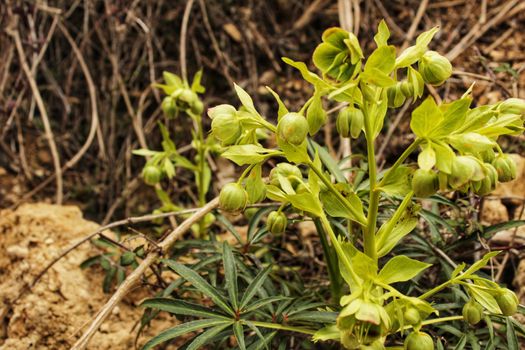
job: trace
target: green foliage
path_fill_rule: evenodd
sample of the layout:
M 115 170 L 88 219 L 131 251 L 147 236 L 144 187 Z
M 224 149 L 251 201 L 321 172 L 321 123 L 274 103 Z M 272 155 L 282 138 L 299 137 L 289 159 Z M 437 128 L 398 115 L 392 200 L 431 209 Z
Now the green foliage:
M 144 173 L 146 182 L 158 185 L 165 178 L 172 179 L 179 167 L 194 171 L 201 200 L 205 197 L 211 176 L 205 157 L 213 150 L 240 166 L 246 166 L 238 180 L 223 187 L 219 197 L 221 210 L 236 213 L 267 198 L 278 203 L 279 208 L 261 209 L 252 216 L 245 239 L 224 216 L 217 214 L 216 219 L 237 239 L 237 249 L 212 240 L 191 242 L 199 247 L 193 267 L 176 261 L 177 252 L 163 262 L 166 266 L 180 276 L 157 297 L 145 301 L 146 315 L 166 311 L 178 316 L 183 323 L 161 333 L 147 343 L 144 349 L 202 329 L 185 347 L 192 350 L 208 344 L 226 347 L 230 337 L 239 349 L 271 348 L 276 345 L 287 346 L 275 336 L 280 332 L 306 333 L 313 341 L 337 341 L 346 349 L 383 349 L 385 345 L 400 344 L 403 336 L 405 349 L 442 349 L 441 334 L 452 334 L 458 350 L 469 344 L 477 350 L 482 343 L 488 349 L 517 348 L 517 332 L 523 332 L 510 318 L 518 309 L 516 295 L 484 274 L 483 269 L 498 252 L 489 252 L 472 265 L 451 263 L 446 253 L 460 244 L 472 244 L 484 227 L 467 225 L 462 207 L 440 195 L 447 192 L 484 195 L 491 192 L 498 183 L 516 178 L 516 165 L 501 150 L 497 140 L 503 135 L 522 135 L 525 101 L 517 99 L 473 107 L 470 89 L 458 100 L 438 104 L 432 96 L 423 98 L 425 84 L 441 85 L 451 76 L 452 66 L 447 58 L 427 48 L 438 29 L 433 28 L 419 35 L 415 44 L 400 52 L 387 43 L 391 33 L 383 20 L 374 39 L 377 46 L 366 58 L 356 36 L 340 28 L 327 28 L 311 59 L 321 75 L 309 71 L 305 63 L 283 58 L 284 62 L 297 69 L 304 79 L 313 86 L 313 94 L 298 111 L 291 111 L 274 90 L 268 88 L 278 106 L 275 125 L 259 113 L 250 95 L 239 86 L 234 87 L 241 106 L 222 104 L 208 110 L 212 131 L 205 141 L 197 95 L 203 92 L 198 73 L 191 87 L 173 74 L 164 74 L 166 85 L 158 85 L 169 97 L 161 106 L 170 118 L 181 112 L 188 114 L 198 127 L 194 134 L 195 159 L 191 160 L 179 154 L 165 127 L 161 125 L 163 151 L 138 150 L 137 154 L 149 157 Z M 296 220 L 313 220 L 321 243 L 330 281 L 331 305 L 320 294 L 313 298 L 294 298 L 305 290 L 278 277 L 284 267 L 276 263 L 269 240 L 272 235 L 282 235 L 287 231 L 289 213 Z M 348 177 L 326 151 L 312 140 L 329 118 L 325 105 L 344 103 L 336 121 L 338 136 L 366 141 L 366 156 L 352 177 Z M 387 170 L 378 173 L 375 155 L 375 143 L 391 110 L 410 102 L 418 104 L 411 113 L 410 126 L 415 139 Z M 443 218 L 438 208 L 443 206 L 458 212 L 456 221 Z M 271 159 L 278 162 L 265 179 L 265 165 Z M 418 228 L 418 222 L 424 222 L 430 235 L 427 240 Z M 425 197 L 433 207 L 422 209 L 416 201 Z M 170 197 L 157 189 L 166 209 Z M 454 237 L 456 246 L 448 244 L 444 231 Z M 271 147 L 265 143 L 266 138 L 274 138 L 277 146 Z M 483 319 L 487 329 L 472 329 Z M 416 163 L 406 162 L 419 149 Z M 439 277 L 428 280 L 428 271 L 437 272 Z M 130 255 L 119 259 L 123 265 L 131 261 Z M 207 303 L 192 302 L 193 298 L 211 300 Z M 484 231 L 491 233 L 501 228 L 492 226 Z M 411 237 L 410 246 L 404 247 L 405 237 Z M 506 340 L 495 337 L 504 330 Z M 257 260 L 265 255 L 264 264 Z M 201 234 L 209 226 L 201 226 Z M 267 215 L 266 225 L 260 225 Z

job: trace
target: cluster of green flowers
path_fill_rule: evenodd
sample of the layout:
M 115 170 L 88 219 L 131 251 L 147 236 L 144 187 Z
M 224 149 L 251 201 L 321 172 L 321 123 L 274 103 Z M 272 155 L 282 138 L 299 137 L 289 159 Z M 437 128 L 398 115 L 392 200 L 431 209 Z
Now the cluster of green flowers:
M 413 196 L 427 197 L 439 191 L 472 191 L 482 196 L 491 192 L 498 182 L 510 181 L 516 177 L 516 166 L 510 157 L 502 152 L 496 141 L 500 135 L 517 135 L 522 133 L 525 110 L 525 100 L 511 99 L 493 105 L 471 108 L 470 89 L 458 100 L 438 105 L 430 96 L 413 111 L 410 126 L 417 138 L 395 164 L 380 177 L 375 166 L 374 141 L 382 128 L 388 108 L 397 108 L 410 100 L 415 101 L 423 96 L 425 84 L 440 85 L 452 75 L 452 67 L 447 58 L 427 48 L 438 28 L 421 33 L 415 44 L 397 55 L 396 48 L 387 43 L 390 33 L 382 21 L 375 39 L 377 48 L 363 64 L 364 56 L 356 36 L 339 28 L 330 28 L 323 34 L 322 42 L 313 53 L 313 62 L 323 76 L 310 72 L 304 63 L 282 59 L 300 71 L 304 79 L 314 86 L 314 94 L 299 111 L 291 113 L 275 92 L 269 88 L 279 106 L 276 126 L 268 122 L 257 111 L 250 96 L 239 87 L 235 87 L 242 106 L 220 105 L 209 110 L 208 114 L 212 120 L 212 133 L 224 147 L 223 157 L 248 167 L 237 182 L 225 185 L 220 194 L 220 207 L 227 211 L 240 212 L 250 204 L 268 198 L 283 204 L 268 216 L 267 225 L 269 232 L 282 233 L 287 227 L 287 218 L 282 208 L 289 207 L 319 220 L 330 239 L 333 251 L 339 261 L 334 268 L 349 285 L 351 293 L 339 299 L 342 307 L 336 323 L 318 331 L 314 340 L 338 339 L 346 349 L 383 349 L 387 335 L 413 328 L 405 340 L 405 350 L 428 350 L 434 348 L 432 337 L 421 330 L 427 317 L 437 312 L 425 299 L 442 288 L 437 287 L 418 298 L 404 295 L 393 288 L 392 283 L 410 280 L 430 265 L 402 256 L 392 257 L 379 272 L 378 258 L 387 255 L 399 241 L 416 227 L 417 219 L 409 206 Z M 363 209 L 362 193 L 358 194 L 342 177 L 335 185 L 323 170 L 318 150 L 308 153 L 308 136 L 314 136 L 327 121 L 328 116 L 323 107 L 323 99 L 345 104 L 337 116 L 336 125 L 339 136 L 357 138 L 363 133 L 367 141 L 369 167 L 368 210 Z M 463 308 L 463 318 L 471 324 L 479 322 L 485 313 L 510 315 L 516 312 L 517 300 L 514 293 L 474 274 L 491 256 L 464 272 L 463 264 L 443 287 L 453 283 L 461 284 L 468 289 L 471 299 Z M 364 252 L 335 236 L 326 215 L 348 219 L 356 224 L 353 229 L 362 233 Z M 377 230 L 376 224 L 381 194 L 405 198 L 394 215 Z M 262 178 L 262 164 L 272 157 L 283 157 L 287 159 L 272 169 L 267 180 Z M 419 147 L 418 168 L 402 165 L 408 156 Z M 259 141 L 274 133 L 278 147 L 274 149 L 264 148 Z M 306 179 L 298 165 L 306 167 L 308 174 Z

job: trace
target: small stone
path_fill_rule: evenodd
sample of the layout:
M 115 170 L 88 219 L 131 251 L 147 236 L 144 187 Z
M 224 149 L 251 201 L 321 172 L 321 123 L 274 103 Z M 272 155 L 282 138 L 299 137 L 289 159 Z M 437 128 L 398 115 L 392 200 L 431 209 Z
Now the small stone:
M 23 259 L 27 257 L 29 253 L 29 251 L 27 247 L 16 245 L 12 245 L 14 246 L 9 246 L 6 250 L 7 253 L 9 257 Z

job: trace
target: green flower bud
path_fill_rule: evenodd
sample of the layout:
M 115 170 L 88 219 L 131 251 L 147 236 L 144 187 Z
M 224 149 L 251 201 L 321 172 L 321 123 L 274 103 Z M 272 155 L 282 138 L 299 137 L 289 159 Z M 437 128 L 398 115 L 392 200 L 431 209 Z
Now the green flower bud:
M 201 115 L 204 109 L 204 107 L 203 102 L 199 99 L 197 99 L 191 106 L 191 112 L 197 115 Z
M 244 216 L 247 218 L 245 219 L 251 220 L 254 216 L 259 210 L 261 208 L 257 208 L 253 207 L 251 208 L 247 208 L 244 212 Z
M 388 86 L 387 92 L 388 102 L 388 106 L 391 108 L 397 108 L 401 106 L 405 102 L 406 98 L 405 94 L 402 92 L 401 85 L 402 83 L 399 82 L 394 85 L 389 87 Z
M 414 173 L 412 180 L 412 188 L 416 196 L 424 198 L 432 195 L 436 193 L 439 188 L 439 181 L 438 176 L 435 172 L 431 170 L 417 169 Z
M 375 98 L 377 89 L 369 84 L 362 82 L 361 81 L 360 88 L 362 93 L 365 100 L 368 101 L 375 101 L 376 97 Z
M 419 312 L 416 308 L 412 307 L 408 307 L 405 311 L 403 315 L 405 323 L 409 324 L 410 325 L 415 325 L 421 322 L 421 316 Z
M 341 136 L 346 138 L 351 136 L 353 139 L 358 138 L 361 132 L 364 125 L 364 116 L 361 110 L 357 109 L 352 106 L 342 109 L 339 113 L 336 122 L 336 128 L 338 132 Z
M 240 212 L 244 210 L 248 202 L 248 194 L 244 188 L 240 184 L 236 183 L 229 183 L 223 187 L 220 193 L 219 198 L 219 202 L 220 208 L 224 210 L 229 212 L 236 213 Z
M 509 114 L 524 115 L 525 113 L 525 99 L 515 98 L 510 98 L 500 103 L 498 107 L 499 111 L 503 114 Z
M 286 178 L 291 182 L 292 186 L 296 187 L 301 181 L 302 177 L 302 173 L 298 167 L 288 163 L 280 163 L 270 171 L 269 180 L 270 178 L 270 184 L 274 186 L 280 187 L 280 183 L 278 177 L 280 175 Z
M 359 349 L 360 343 L 357 337 L 350 331 L 343 331 L 342 333 L 341 331 L 341 336 L 340 341 L 344 348 L 347 349 Z
M 284 141 L 294 145 L 298 145 L 302 144 L 305 140 L 309 129 L 308 123 L 305 117 L 298 113 L 287 113 L 282 117 L 278 123 L 277 128 L 277 133 L 278 137 Z
M 498 180 L 501 182 L 506 182 L 511 181 L 515 179 L 517 174 L 516 164 L 515 164 L 514 160 L 507 155 L 501 155 L 496 157 L 492 163 L 497 172 L 498 176 Z
M 422 332 L 415 331 L 409 334 L 406 338 L 404 342 L 404 350 L 434 350 L 434 344 L 433 340 L 429 334 Z
M 235 143 L 241 135 L 242 131 L 241 125 L 237 115 L 236 109 L 232 105 L 222 104 L 208 110 L 208 115 L 212 120 L 211 127 L 213 135 L 219 139 L 224 147 Z
M 157 167 L 153 165 L 147 165 L 143 168 L 142 175 L 146 184 L 153 186 L 157 184 L 161 180 L 162 176 L 162 171 Z
M 510 316 L 514 315 L 517 311 L 518 299 L 515 293 L 507 288 L 503 288 L 500 293 L 495 296 L 496 301 L 501 310 L 503 315 Z
M 268 231 L 274 234 L 281 234 L 285 232 L 287 225 L 287 218 L 285 214 L 281 212 L 276 211 L 272 211 L 269 215 L 267 220 L 266 227 Z
M 475 183 L 474 185 L 474 189 L 477 194 L 482 196 L 488 194 L 494 190 L 496 186 L 498 177 L 496 169 L 492 165 L 488 163 L 484 163 L 483 165 L 485 172 L 485 176 L 482 180 Z
M 161 104 L 161 107 L 163 112 L 166 116 L 170 118 L 174 116 L 177 110 L 176 103 L 175 99 L 174 99 L 170 96 L 166 96 L 163 100 Z
M 452 66 L 449 60 L 435 51 L 427 51 L 420 60 L 418 65 L 418 69 L 423 78 L 425 82 L 434 85 L 440 85 L 444 83 L 444 81 L 450 77 L 452 73 Z
M 407 80 L 403 80 L 405 81 L 399 82 L 401 91 L 406 98 L 408 98 L 413 97 L 414 93 L 414 84 L 411 83 Z
M 480 322 L 483 316 L 483 308 L 480 304 L 473 300 L 471 300 L 463 306 L 462 313 L 463 316 L 465 321 L 472 325 L 475 325 Z
M 177 96 L 177 101 L 182 105 L 190 106 L 194 104 L 195 102 L 199 100 L 197 94 L 193 91 L 189 89 L 183 89 Z

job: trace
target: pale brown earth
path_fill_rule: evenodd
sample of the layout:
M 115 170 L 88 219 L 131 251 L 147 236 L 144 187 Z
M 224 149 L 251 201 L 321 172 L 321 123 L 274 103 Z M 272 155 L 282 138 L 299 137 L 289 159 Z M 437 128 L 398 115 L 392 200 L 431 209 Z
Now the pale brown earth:
M 68 349 L 82 332 L 82 328 L 90 321 L 95 313 L 110 296 L 102 291 L 103 271 L 94 267 L 82 271 L 79 266 L 85 259 L 97 253 L 88 242 L 81 246 L 56 264 L 31 291 L 20 298 L 10 308 L 9 305 L 16 299 L 24 285 L 32 281 L 34 277 L 48 262 L 73 241 L 82 237 L 97 229 L 98 225 L 82 218 L 82 212 L 75 206 L 60 206 L 40 203 L 23 205 L 15 211 L 7 210 L 0 211 L 0 298 L 1 302 L 0 313 L 3 321 L 0 330 L 0 350 L 21 350 L 34 349 L 43 350 Z M 146 295 L 140 288 L 120 304 L 94 337 L 88 349 L 110 349 L 114 350 L 133 349 L 137 326 L 143 311 L 137 305 Z M 165 316 L 153 322 L 152 328 L 146 330 L 139 340 L 139 345 L 160 331 L 173 325 L 175 319 Z

